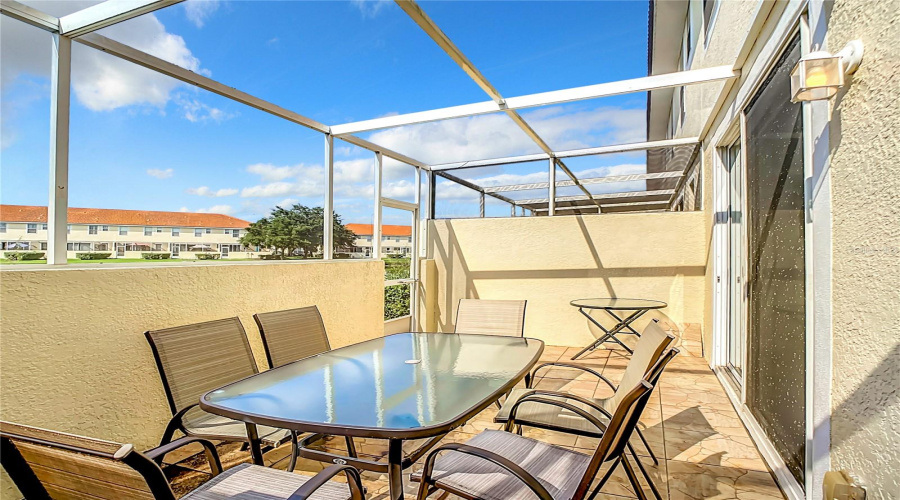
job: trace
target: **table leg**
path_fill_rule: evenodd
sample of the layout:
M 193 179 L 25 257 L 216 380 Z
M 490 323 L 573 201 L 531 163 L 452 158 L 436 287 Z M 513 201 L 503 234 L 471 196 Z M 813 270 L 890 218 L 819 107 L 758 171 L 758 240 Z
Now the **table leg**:
M 575 360 L 587 352 L 595 349 L 598 347 L 609 338 L 609 331 L 601 324 L 593 318 L 590 314 L 585 312 L 583 308 L 579 308 L 578 311 L 597 327 L 605 333 L 593 342 L 580 351 L 570 359 Z
M 622 329 L 630 330 L 625 333 L 628 333 L 636 335 L 640 338 L 640 333 L 633 329 L 630 325 L 631 323 L 645 313 L 648 310 L 641 310 L 640 312 L 641 314 L 627 321 L 621 318 L 610 310 L 606 311 L 612 316 L 622 325 Z
M 256 425 L 251 423 L 245 423 L 247 434 L 249 441 L 249 447 L 252 460 L 252 463 L 256 465 L 264 465 L 260 441 Z
M 402 447 L 402 440 L 396 439 L 389 440 L 388 463 L 389 496 L 390 500 L 402 500 L 404 497 L 402 470 L 403 452 Z

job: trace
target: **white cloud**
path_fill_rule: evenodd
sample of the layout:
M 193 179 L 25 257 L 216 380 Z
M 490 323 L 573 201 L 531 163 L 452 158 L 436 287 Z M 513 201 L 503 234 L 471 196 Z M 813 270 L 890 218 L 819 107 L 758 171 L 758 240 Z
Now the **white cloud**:
M 225 121 L 238 116 L 238 113 L 231 113 L 203 103 L 196 99 L 191 99 L 180 96 L 175 99 L 183 114 L 184 118 L 194 123 L 201 122 L 212 121 L 218 123 Z
M 258 175 L 265 181 L 281 181 L 293 177 L 304 175 L 322 175 L 322 167 L 317 165 L 312 165 L 300 164 L 289 166 L 278 166 L 268 163 L 259 163 L 250 165 L 246 168 L 246 172 Z
M 187 0 L 184 4 L 185 14 L 189 21 L 198 28 L 202 28 L 205 24 L 206 20 L 218 9 L 220 4 L 219 0 Z
M 220 205 L 215 205 L 208 208 L 203 208 L 195 210 L 194 212 L 199 213 L 207 213 L 222 214 L 229 215 L 233 213 L 233 208 L 229 205 L 222 204 Z
M 421 161 L 433 164 L 540 153 L 539 147 L 505 114 L 491 114 L 392 128 L 371 134 L 368 140 L 403 153 Z M 552 147 L 559 150 L 642 141 L 645 134 L 645 111 L 638 109 L 625 109 L 613 107 L 602 107 L 586 109 L 575 106 L 556 106 L 523 113 L 530 126 Z
M 223 188 L 216 190 L 214 190 L 206 186 L 202 186 L 195 188 L 190 188 L 186 190 L 186 194 L 209 197 L 224 197 L 236 195 L 239 191 L 238 189 L 230 188 Z
M 172 168 L 162 169 L 157 169 L 149 169 L 145 172 L 149 175 L 158 179 L 165 179 L 170 178 L 174 175 L 174 171 Z
M 128 106 L 147 106 L 163 109 L 181 83 L 174 79 L 79 44 L 73 44 L 72 85 L 77 102 L 93 111 L 107 111 Z M 100 30 L 103 35 L 198 73 L 207 74 L 182 37 L 168 32 L 165 27 L 154 14 L 150 13 Z M 50 46 L 46 34 L 4 16 L 1 22 L 3 71 L 1 78 L 4 91 L 24 73 L 45 78 L 49 77 Z M 46 3 L 30 1 L 37 9 L 51 11 L 55 16 L 68 14 L 96 3 L 75 1 Z
M 363 17 L 372 18 L 376 17 L 382 10 L 386 6 L 390 3 L 390 0 L 351 0 L 351 4 L 358 8 L 361 13 L 362 13 Z

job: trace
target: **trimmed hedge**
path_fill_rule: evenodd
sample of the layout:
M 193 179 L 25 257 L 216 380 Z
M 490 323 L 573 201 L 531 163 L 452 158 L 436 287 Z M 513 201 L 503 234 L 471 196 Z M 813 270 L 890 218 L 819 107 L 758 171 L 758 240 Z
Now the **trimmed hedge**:
M 279 254 L 262 254 L 258 257 L 262 260 L 283 260 L 283 256 Z
M 218 253 L 196 253 L 196 258 L 200 260 L 215 260 L 220 258 L 220 254 Z
M 337 259 L 347 259 L 351 258 L 350 254 L 348 253 L 334 253 L 334 258 Z
M 77 259 L 84 260 L 96 260 L 107 259 L 111 256 L 111 252 L 80 252 L 75 254 Z
M 165 252 L 141 252 L 141 259 L 154 260 L 162 260 L 171 258 L 171 253 Z
M 45 259 L 45 252 L 17 251 L 12 251 L 3 253 L 5 258 L 11 261 L 25 261 L 40 260 Z

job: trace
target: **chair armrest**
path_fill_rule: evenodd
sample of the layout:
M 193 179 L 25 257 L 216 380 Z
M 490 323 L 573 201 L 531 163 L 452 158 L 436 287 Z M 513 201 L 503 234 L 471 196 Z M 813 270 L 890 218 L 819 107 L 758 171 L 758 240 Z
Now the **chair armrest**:
M 533 382 L 538 371 L 543 368 L 551 366 L 557 366 L 580 370 L 592 374 L 609 385 L 613 390 L 617 390 L 617 386 L 611 381 L 600 373 L 595 370 L 582 366 L 574 364 L 561 362 L 548 362 L 540 365 L 533 369 L 530 375 L 530 380 Z M 532 388 L 530 385 L 528 388 Z
M 566 392 L 545 390 L 533 389 L 526 393 L 518 400 L 534 395 L 540 395 L 558 397 L 577 401 L 601 413 L 611 420 L 612 414 L 592 400 L 587 398 Z
M 523 397 L 516 401 L 510 412 L 508 422 L 510 426 L 515 424 L 515 414 L 518 408 L 521 404 L 526 402 L 544 404 L 559 407 L 570 411 L 583 418 L 598 428 L 599 432 L 605 432 L 607 426 L 594 416 L 582 409 L 566 402 L 552 399 L 542 398 L 539 395 L 531 394 Z
M 349 465 L 339 465 L 335 464 L 324 469 L 306 482 L 289 497 L 288 500 L 304 500 L 312 496 L 321 487 L 330 481 L 333 477 L 342 472 L 347 475 L 348 483 L 351 493 L 351 500 L 364 500 L 364 489 L 359 471 L 355 468 Z
M 493 463 L 502 468 L 521 481 L 541 500 L 554 500 L 552 496 L 540 482 L 533 476 L 518 465 L 502 456 L 485 449 L 457 443 L 451 443 L 439 447 L 430 453 L 426 461 L 422 474 L 422 481 L 423 485 L 433 484 L 431 477 L 433 472 L 435 457 L 443 451 L 452 451 L 474 456 Z
M 199 443 L 204 449 L 213 476 L 218 475 L 223 470 L 217 450 L 211 441 L 195 436 L 185 436 L 168 443 L 146 451 L 143 454 L 152 460 L 162 459 L 167 454 L 186 445 L 194 443 Z

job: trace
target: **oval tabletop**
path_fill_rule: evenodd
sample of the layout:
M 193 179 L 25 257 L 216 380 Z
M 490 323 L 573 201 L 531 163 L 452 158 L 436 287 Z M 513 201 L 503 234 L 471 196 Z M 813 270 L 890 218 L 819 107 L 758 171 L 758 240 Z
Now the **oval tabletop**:
M 589 298 L 585 299 L 579 299 L 571 301 L 570 305 L 581 308 L 590 309 L 631 310 L 658 309 L 667 307 L 666 302 L 644 299 L 620 298 Z
M 207 393 L 201 398 L 200 405 L 206 411 L 243 421 L 283 428 L 340 435 L 407 439 L 437 435 L 448 431 L 501 396 L 525 375 L 539 358 L 543 349 L 543 341 L 530 338 L 426 333 L 400 333 L 336 349 L 266 371 Z

